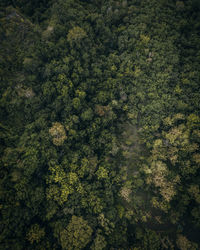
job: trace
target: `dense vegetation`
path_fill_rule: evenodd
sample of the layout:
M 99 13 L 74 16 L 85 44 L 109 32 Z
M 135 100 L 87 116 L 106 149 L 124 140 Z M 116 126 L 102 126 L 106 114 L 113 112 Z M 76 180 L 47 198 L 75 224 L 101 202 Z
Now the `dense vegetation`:
M 0 7 L 0 89 L 0 153 L 1 157 L 0 180 L 0 250 L 37 249 L 92 249 L 96 250 L 107 249 L 159 250 L 166 249 L 196 250 L 200 248 L 199 234 L 200 224 L 200 156 L 199 150 L 200 136 L 200 94 L 199 90 L 200 76 L 200 1 L 188 0 L 183 1 L 163 0 L 76 0 L 10 1 L 2 0 Z

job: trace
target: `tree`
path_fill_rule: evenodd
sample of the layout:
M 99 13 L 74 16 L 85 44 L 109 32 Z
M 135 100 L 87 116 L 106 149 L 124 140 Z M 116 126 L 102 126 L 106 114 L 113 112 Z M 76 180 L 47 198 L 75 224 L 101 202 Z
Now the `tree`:
M 53 139 L 53 144 L 57 146 L 61 146 L 63 144 L 67 137 L 66 134 L 64 127 L 61 123 L 57 122 L 55 122 L 51 128 L 50 127 L 49 132 Z
M 62 249 L 72 250 L 76 250 L 84 248 L 91 240 L 92 231 L 93 231 L 91 227 L 88 225 L 87 221 L 82 218 L 83 217 L 78 217 L 73 215 L 70 222 L 66 228 L 60 234 L 60 238 Z
M 67 40 L 70 44 L 71 46 L 74 43 L 79 43 L 83 38 L 87 37 L 87 35 L 85 31 L 81 28 L 78 26 L 73 27 L 71 30 L 70 29 L 67 36 Z
M 177 237 L 176 243 L 178 248 L 181 250 L 197 250 L 198 248 L 197 244 L 190 241 L 183 235 L 179 234 Z
M 45 236 L 45 232 L 43 228 L 41 228 L 38 224 L 34 224 L 34 226 L 33 224 L 27 234 L 27 238 L 30 243 L 33 244 L 34 242 L 39 243 L 41 239 Z
M 93 116 L 93 112 L 91 108 L 88 109 L 84 112 L 81 114 L 81 119 L 82 117 L 83 121 L 87 121 L 92 120 Z
M 105 249 L 106 245 L 107 245 L 105 239 L 101 233 L 99 232 L 98 231 L 91 247 L 91 250 L 101 250 Z

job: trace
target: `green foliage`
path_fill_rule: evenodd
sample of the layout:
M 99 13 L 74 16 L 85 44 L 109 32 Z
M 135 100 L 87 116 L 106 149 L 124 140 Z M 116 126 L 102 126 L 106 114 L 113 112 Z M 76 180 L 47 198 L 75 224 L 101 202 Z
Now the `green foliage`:
M 87 35 L 85 31 L 81 28 L 77 26 L 74 27 L 70 30 L 69 31 L 67 36 L 67 40 L 70 44 L 71 46 L 74 43 L 80 42 L 83 38 L 87 37 Z
M 143 232 L 144 231 L 138 230 L 136 233 L 136 238 L 141 240 L 142 243 L 140 247 L 142 248 L 140 249 L 144 249 L 146 250 L 148 249 L 157 250 L 161 248 L 161 243 L 159 239 L 159 235 L 155 234 L 157 233 L 151 230 L 147 230 Z
M 93 112 L 91 108 L 89 108 L 89 109 L 82 113 L 81 116 L 82 120 L 84 121 L 88 121 L 92 120 L 93 116 Z
M 41 227 L 37 224 L 34 224 L 34 226 L 33 224 L 27 234 L 27 239 L 32 245 L 34 242 L 39 243 L 41 239 L 42 238 L 46 235 L 45 234 L 44 229 L 40 228 Z
M 97 178 L 100 179 L 104 179 L 108 178 L 108 173 L 106 169 L 102 166 L 100 166 L 96 174 L 97 174 Z
M 81 249 L 85 247 L 90 241 L 91 240 L 92 230 L 90 226 L 88 224 L 82 217 L 72 216 L 71 220 L 67 227 L 61 232 L 60 237 L 60 238 L 62 249 Z
M 98 232 L 91 247 L 92 250 L 101 250 L 105 249 L 106 246 L 106 242 L 104 237 L 99 233 Z
M 200 224 L 200 191 L 199 182 L 200 156 L 199 152 L 200 136 L 199 88 L 200 48 L 200 7 L 197 0 L 182 1 L 160 0 L 101 1 L 79 0 L 3 1 L 0 5 L 0 35 L 1 39 L 0 54 L 0 79 L 1 83 L 0 100 L 0 196 L 0 249 L 126 249 L 199 249 L 199 240 L 198 235 Z
M 188 240 L 185 236 L 181 235 L 178 235 L 176 242 L 177 245 L 180 250 L 190 250 L 188 249 L 194 250 L 198 249 L 198 248 L 197 244 L 194 243 Z

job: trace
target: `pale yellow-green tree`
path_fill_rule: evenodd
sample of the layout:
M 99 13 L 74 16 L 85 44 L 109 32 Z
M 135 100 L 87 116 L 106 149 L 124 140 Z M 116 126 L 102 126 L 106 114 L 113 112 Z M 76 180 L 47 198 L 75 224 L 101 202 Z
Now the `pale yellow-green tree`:
M 48 182 L 49 186 L 46 193 L 47 195 L 47 199 L 49 200 L 53 199 L 61 205 L 67 201 L 68 197 L 68 195 L 73 193 L 76 190 L 81 193 L 81 186 L 79 182 L 79 179 L 76 173 L 73 172 L 65 173 L 64 169 L 59 165 L 56 165 L 49 168 L 50 174 L 47 179 L 47 184 Z
M 160 192 L 160 193 L 165 201 L 170 202 L 170 201 L 176 193 L 176 184 L 180 182 L 180 178 L 178 175 L 173 178 L 174 179 L 168 180 L 168 176 L 170 175 L 170 171 L 168 170 L 166 165 L 164 162 L 160 161 L 153 161 L 151 165 L 151 170 L 152 172 L 147 179 L 147 183 L 151 183 L 155 185 L 155 187 L 159 188 Z
M 63 144 L 67 137 L 66 134 L 64 127 L 61 123 L 57 122 L 56 122 L 52 124 L 54 125 L 49 129 L 50 136 L 51 135 L 53 140 L 53 144 L 57 146 L 61 146 Z

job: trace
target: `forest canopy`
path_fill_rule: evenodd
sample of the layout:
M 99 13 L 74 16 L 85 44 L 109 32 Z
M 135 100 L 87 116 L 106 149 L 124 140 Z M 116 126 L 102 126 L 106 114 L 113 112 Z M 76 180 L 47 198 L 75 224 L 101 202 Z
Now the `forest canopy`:
M 121 250 L 158 250 L 163 249 L 198 250 L 200 246 L 200 155 L 199 151 L 200 137 L 200 90 L 200 2 L 195 0 L 176 1 L 170 0 L 75 0 L 29 0 L 2 0 L 0 4 L 0 188 L 0 249 L 5 250 L 39 249 L 44 250 L 62 249 Z

